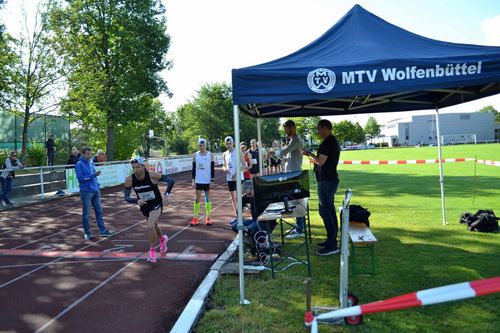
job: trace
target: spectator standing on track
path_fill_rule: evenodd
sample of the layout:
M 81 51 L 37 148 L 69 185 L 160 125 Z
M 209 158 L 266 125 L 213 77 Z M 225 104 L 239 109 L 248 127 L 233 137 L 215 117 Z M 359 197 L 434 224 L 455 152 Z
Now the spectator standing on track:
M 74 167 L 78 161 L 80 159 L 81 155 L 77 147 L 73 147 L 71 153 L 68 158 L 68 161 L 65 163 L 68 165 L 73 165 L 73 166 L 69 166 L 66 168 L 74 168 Z
M 101 171 L 96 171 L 94 164 L 92 161 L 92 150 L 89 146 L 82 149 L 82 155 L 76 164 L 75 171 L 79 184 L 80 192 L 80 196 L 82 203 L 82 223 L 85 239 L 89 240 L 93 240 L 93 235 L 91 234 L 88 216 L 89 218 L 90 204 L 93 207 L 95 214 L 97 224 L 100 232 L 101 237 L 108 237 L 114 234 L 105 227 L 103 219 L 103 213 L 101 203 L 101 195 L 97 178 L 101 173 Z
M 246 151 L 250 154 L 251 158 L 251 165 L 250 170 L 251 178 L 255 177 L 256 176 L 260 176 L 259 166 L 261 162 L 262 158 L 263 157 L 259 157 L 259 150 L 257 146 L 257 140 L 253 139 L 250 141 L 251 147 Z
M 241 153 L 245 162 L 243 168 L 243 176 L 244 180 L 250 180 L 251 178 L 250 167 L 251 169 L 251 156 L 247 151 L 247 147 L 245 142 L 240 142 L 240 147 Z
M 278 173 L 282 172 L 280 155 L 281 149 L 276 141 L 272 140 L 272 148 L 270 148 L 269 152 L 272 153 L 270 152 L 274 153 L 270 156 L 270 173 Z
M 229 192 L 230 192 L 231 200 L 234 212 L 237 212 L 236 193 L 236 188 L 237 166 L 237 158 L 238 154 L 236 149 L 234 147 L 234 141 L 232 137 L 228 136 L 224 140 L 227 150 L 223 154 L 223 170 L 226 174 L 226 178 Z M 246 162 L 242 158 L 241 165 L 244 166 Z
M 303 156 L 301 151 L 304 147 L 302 139 L 297 135 L 295 122 L 291 120 L 287 120 L 283 125 L 285 133 L 289 139 L 288 144 L 280 150 L 276 156 L 284 162 L 284 172 L 302 171 L 302 166 Z M 304 231 L 305 217 L 296 217 L 297 224 L 296 228 L 289 232 L 286 238 L 291 238 L 291 239 L 304 236 Z
M 7 206 L 12 207 L 13 205 L 11 201 L 9 200 L 8 195 L 12 188 L 13 184 L 13 180 L 15 177 L 15 170 L 23 169 L 24 165 L 17 159 L 17 155 L 16 151 L 11 151 L 8 158 L 5 161 L 2 166 L 2 169 L 11 169 L 0 172 L 0 178 L 1 188 L 2 192 L 0 198 L 0 206 L 4 201 Z
M 55 153 L 56 149 L 53 135 L 51 133 L 45 143 L 45 147 L 47 152 L 47 166 L 53 166 L 54 164 Z
M 167 244 L 168 238 L 166 234 L 162 235 L 158 225 L 158 220 L 163 210 L 163 204 L 168 204 L 168 190 L 164 193 L 165 197 L 162 197 L 158 187 L 158 182 L 163 182 L 170 186 L 168 177 L 159 173 L 146 170 L 144 159 L 141 157 L 137 157 L 131 160 L 132 169 L 133 173 L 125 179 L 124 200 L 130 203 L 138 204 L 142 213 L 146 218 L 146 224 L 148 232 L 148 237 L 150 246 L 149 253 L 147 260 L 152 263 L 156 263 L 156 245 L 159 240 L 160 253 L 165 254 L 168 250 Z M 132 187 L 137 195 L 137 198 L 130 197 L 131 191 Z
M 205 193 L 205 199 L 206 225 L 211 225 L 212 223 L 210 218 L 211 210 L 210 191 L 214 186 L 215 161 L 213 156 L 210 152 L 206 150 L 206 140 L 201 137 L 198 141 L 199 150 L 193 154 L 192 165 L 192 186 L 195 190 L 194 216 L 189 225 L 194 226 L 199 223 L 199 215 L 201 195 L 202 191 Z
M 260 160 L 262 163 L 262 175 L 268 175 L 269 173 L 269 165 L 268 151 L 266 148 L 266 147 L 265 143 L 261 142 L 259 146 L 259 143 L 258 141 L 257 143 L 258 147 L 261 154 L 260 155 Z
M 308 150 L 302 150 L 303 154 L 307 156 L 314 164 L 314 171 L 316 176 L 319 208 L 319 213 L 324 223 L 327 234 L 327 240 L 316 245 L 320 248 L 317 252 L 318 255 L 329 255 L 339 253 L 337 242 L 338 222 L 334 201 L 336 191 L 339 184 L 337 169 L 340 153 L 340 146 L 336 138 L 332 133 L 332 125 L 330 121 L 323 119 L 318 122 L 317 128 L 318 134 L 323 140 L 318 149 L 316 155 Z

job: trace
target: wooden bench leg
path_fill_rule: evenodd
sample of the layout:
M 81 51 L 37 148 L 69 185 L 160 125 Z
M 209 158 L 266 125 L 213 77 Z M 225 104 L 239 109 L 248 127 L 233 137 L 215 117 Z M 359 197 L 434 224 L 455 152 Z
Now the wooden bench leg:
M 376 270 L 375 255 L 375 248 L 374 244 L 372 244 L 368 247 L 370 247 L 371 257 L 371 270 L 372 274 L 375 274 Z
M 370 257 L 370 270 L 365 272 L 368 274 L 375 274 L 376 272 L 375 248 L 375 247 L 374 244 L 364 245 L 359 247 L 366 247 L 369 251 Z M 351 246 L 350 255 L 352 258 L 351 262 L 352 270 L 352 275 L 354 276 L 361 272 L 360 269 L 358 261 L 357 263 L 356 249 L 355 251 L 356 247 L 351 241 Z M 358 256 L 360 255 L 358 252 Z M 365 266 L 364 264 L 363 262 L 363 266 Z
M 351 245 L 351 251 L 350 255 L 352 256 L 351 265 L 352 263 L 352 275 L 355 276 L 357 271 L 356 268 L 356 260 L 355 251 L 355 247 L 352 242 Z

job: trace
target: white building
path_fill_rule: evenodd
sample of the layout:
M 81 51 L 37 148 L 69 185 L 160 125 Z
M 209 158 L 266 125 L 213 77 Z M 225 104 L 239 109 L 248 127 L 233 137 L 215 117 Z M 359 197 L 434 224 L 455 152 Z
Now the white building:
M 400 145 L 437 144 L 436 116 L 432 114 L 429 115 L 422 115 L 410 116 L 389 121 L 381 130 L 381 137 L 376 140 L 376 142 L 388 142 L 389 146 Z M 495 140 L 495 130 L 496 126 L 495 121 L 494 114 L 490 112 L 485 113 L 481 112 L 473 112 L 471 113 L 459 113 L 439 114 L 440 132 L 445 144 L 451 142 L 455 136 L 459 142 L 460 137 L 471 138 L 474 134 L 476 141 L 491 141 Z

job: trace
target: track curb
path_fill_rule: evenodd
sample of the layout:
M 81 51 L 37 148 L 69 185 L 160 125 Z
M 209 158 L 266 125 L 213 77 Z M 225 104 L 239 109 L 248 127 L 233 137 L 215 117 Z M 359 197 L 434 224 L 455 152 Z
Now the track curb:
M 229 246 L 215 262 L 211 267 L 209 272 L 195 292 L 181 314 L 170 332 L 173 333 L 190 333 L 203 312 L 206 301 L 212 289 L 219 277 L 222 268 L 230 259 L 238 248 L 238 237 L 237 235 Z

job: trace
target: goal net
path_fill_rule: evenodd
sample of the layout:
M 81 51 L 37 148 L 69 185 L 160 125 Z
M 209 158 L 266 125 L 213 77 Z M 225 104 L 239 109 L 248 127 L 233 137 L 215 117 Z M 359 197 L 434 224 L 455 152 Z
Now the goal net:
M 441 136 L 442 142 L 443 145 L 447 145 L 466 144 L 476 144 L 476 134 L 454 134 L 452 135 L 443 135 Z

